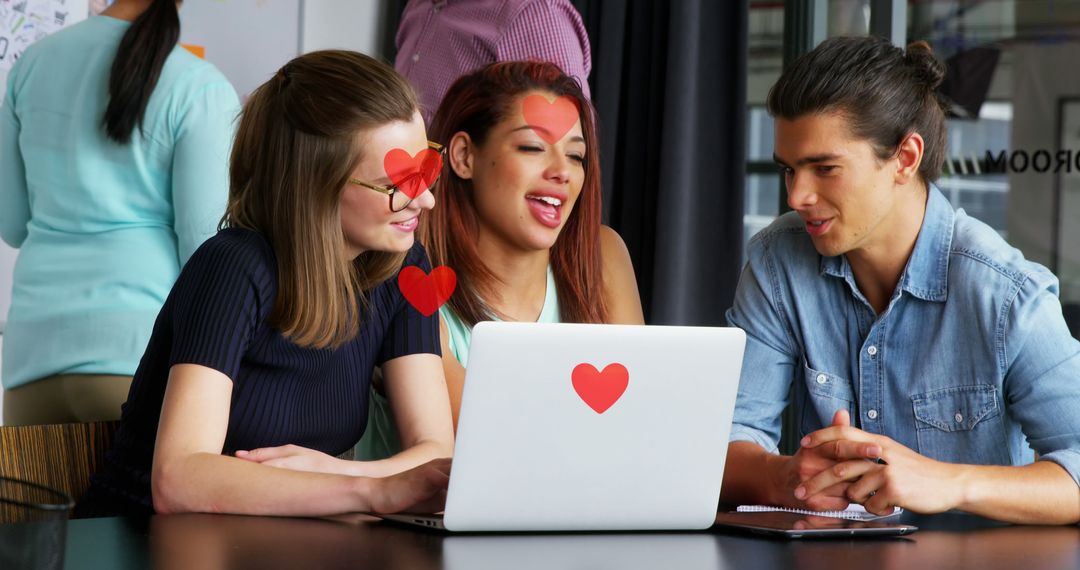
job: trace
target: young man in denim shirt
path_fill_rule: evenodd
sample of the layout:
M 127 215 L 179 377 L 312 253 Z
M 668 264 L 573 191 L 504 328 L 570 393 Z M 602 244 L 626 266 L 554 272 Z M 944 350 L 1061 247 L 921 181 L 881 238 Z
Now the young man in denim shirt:
M 722 495 L 726 502 L 775 504 L 814 509 L 841 509 L 856 502 L 881 515 L 897 506 L 925 514 L 957 509 L 1011 522 L 1064 524 L 1080 520 L 1080 343 L 1071 337 L 1062 316 L 1056 277 L 1045 268 L 1027 260 L 988 226 L 953 209 L 933 183 L 940 173 L 946 142 L 944 110 L 935 91 L 945 72 L 923 42 L 902 50 L 879 38 L 831 38 L 793 64 L 771 90 L 767 104 L 776 121 L 775 159 L 785 174 L 790 212 L 753 238 L 728 322 L 747 331 L 748 339 Z M 800 448 L 794 456 L 777 455 L 781 414 L 792 390 L 800 430 Z

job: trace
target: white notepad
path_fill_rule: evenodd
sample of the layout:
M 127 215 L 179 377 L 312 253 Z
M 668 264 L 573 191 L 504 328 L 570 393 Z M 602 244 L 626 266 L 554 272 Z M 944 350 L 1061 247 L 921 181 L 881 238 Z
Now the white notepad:
M 737 512 L 768 512 L 772 511 L 787 512 L 809 515 L 844 519 L 860 521 L 868 521 L 886 518 L 896 516 L 904 511 L 899 507 L 894 507 L 892 514 L 882 515 L 875 515 L 866 511 L 862 505 L 856 504 L 851 504 L 846 510 L 840 511 L 816 511 L 781 507 L 758 505 L 741 505 L 737 507 Z

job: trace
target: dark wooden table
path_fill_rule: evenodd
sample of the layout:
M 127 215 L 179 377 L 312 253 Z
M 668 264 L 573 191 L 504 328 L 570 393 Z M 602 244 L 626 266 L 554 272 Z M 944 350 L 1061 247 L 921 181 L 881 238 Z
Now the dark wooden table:
M 888 570 L 933 570 L 957 568 L 1042 570 L 1060 568 L 1080 568 L 1080 527 L 1008 526 L 965 514 L 949 514 L 926 517 L 907 514 L 901 519 L 922 529 L 909 537 L 881 539 L 836 539 L 788 541 L 719 532 L 675 533 L 484 535 L 450 536 L 431 531 L 401 527 L 359 516 L 336 520 L 200 515 L 153 516 L 147 519 L 106 518 L 68 521 L 65 568 L 69 569 L 228 569 L 323 568 L 484 569 L 488 568 L 539 569 L 577 568 L 630 570 L 637 569 L 741 569 L 770 568 Z M 12 525 L 0 526 L 0 539 L 12 531 Z

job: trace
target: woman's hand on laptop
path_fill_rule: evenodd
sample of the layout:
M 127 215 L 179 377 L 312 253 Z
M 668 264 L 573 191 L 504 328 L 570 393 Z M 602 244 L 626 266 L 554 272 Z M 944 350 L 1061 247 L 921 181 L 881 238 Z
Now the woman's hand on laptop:
M 444 508 L 451 464 L 451 458 L 434 460 L 397 474 L 385 477 L 371 477 L 369 504 L 373 513 L 388 514 L 399 512 L 430 513 L 441 512 Z M 343 460 L 315 450 L 293 445 L 237 451 L 235 456 L 245 460 L 281 468 L 303 471 L 340 474 L 369 477 L 363 470 L 365 462 Z
M 446 493 L 449 482 L 451 458 L 443 458 L 434 460 L 398 474 L 387 477 L 371 479 L 371 495 L 369 499 L 372 511 L 381 514 L 404 512 L 429 514 L 441 512 L 445 509 Z

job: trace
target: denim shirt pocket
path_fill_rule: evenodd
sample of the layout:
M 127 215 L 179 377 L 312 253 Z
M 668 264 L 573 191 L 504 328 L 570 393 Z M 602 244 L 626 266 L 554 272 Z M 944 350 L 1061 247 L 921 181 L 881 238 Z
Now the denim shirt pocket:
M 810 368 L 804 361 L 804 384 L 810 401 L 801 406 L 800 428 L 803 435 L 822 428 L 828 426 L 835 412 L 841 409 L 848 410 L 850 417 L 855 417 L 855 396 L 850 383 L 848 379 L 823 371 Z
M 919 453 L 927 457 L 952 463 L 979 464 L 1009 464 L 1008 448 L 999 403 L 997 387 L 992 385 L 971 385 L 941 389 L 911 396 L 915 419 Z

